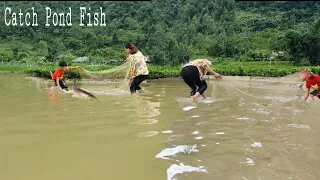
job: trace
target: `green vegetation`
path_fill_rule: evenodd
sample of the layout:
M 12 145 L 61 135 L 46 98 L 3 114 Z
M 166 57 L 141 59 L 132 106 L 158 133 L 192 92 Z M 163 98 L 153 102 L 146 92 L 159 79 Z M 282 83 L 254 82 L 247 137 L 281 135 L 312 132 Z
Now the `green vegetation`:
M 309 67 L 307 66 L 299 66 L 299 67 L 291 65 L 285 62 L 281 62 L 277 65 L 269 65 L 268 62 L 229 62 L 225 63 L 214 63 L 214 70 L 224 76 L 249 76 L 272 77 L 280 77 L 294 73 L 298 72 L 306 68 L 310 68 L 314 73 L 320 73 L 320 66 Z M 0 73 L 11 72 L 17 72 L 26 73 L 30 75 L 39 77 L 50 78 L 50 71 L 53 72 L 55 71 L 57 67 L 56 65 L 34 66 L 2 65 L 4 66 L 0 66 Z M 161 66 L 149 65 L 150 74 L 150 78 L 155 79 L 159 78 L 174 77 L 180 77 L 181 70 L 182 66 Z M 117 66 L 103 65 L 96 66 L 84 65 L 79 65 L 87 70 L 94 71 L 100 71 L 110 69 Z M 70 70 L 66 75 L 67 78 L 74 78 L 72 77 L 82 78 L 81 71 L 75 70 Z M 78 65 L 77 63 L 73 65 Z
M 12 71 L 19 70 L 40 76 L 44 76 L 50 70 L 54 70 L 57 61 L 62 60 L 70 62 L 77 57 L 89 56 L 89 63 L 98 64 L 97 68 L 108 68 L 112 67 L 103 64 L 110 64 L 124 60 L 126 56 L 123 47 L 125 42 L 133 42 L 152 61 L 151 72 L 151 77 L 170 77 L 180 75 L 179 68 L 184 62 L 184 58 L 188 56 L 191 60 L 197 58 L 208 58 L 215 62 L 217 71 L 224 75 L 281 76 L 308 66 L 315 66 L 320 65 L 320 2 L 283 2 L 279 1 L 269 2 L 237 2 L 233 0 L 203 0 L 199 1 L 189 0 L 151 0 L 151 2 L 112 2 L 108 1 L 86 2 L 22 2 L 0 2 L 1 19 L 4 19 L 5 7 L 11 7 L 13 12 L 32 13 L 33 6 L 38 18 L 39 27 L 15 26 L 6 26 L 5 23 L 0 23 L 0 63 L 7 64 L 1 66 L 1 71 Z M 46 28 L 46 7 L 50 7 L 52 12 L 69 12 L 68 8 L 72 7 L 72 27 L 53 26 L 51 21 L 51 26 Z M 80 27 L 80 7 L 91 8 L 91 22 L 94 22 L 93 13 L 100 12 L 100 6 L 106 14 L 106 27 L 87 27 L 88 19 L 84 19 L 85 26 Z M 278 65 L 283 61 L 287 61 L 289 65 Z M 31 65 L 24 68 L 17 65 Z M 91 65 L 86 68 L 93 68 Z

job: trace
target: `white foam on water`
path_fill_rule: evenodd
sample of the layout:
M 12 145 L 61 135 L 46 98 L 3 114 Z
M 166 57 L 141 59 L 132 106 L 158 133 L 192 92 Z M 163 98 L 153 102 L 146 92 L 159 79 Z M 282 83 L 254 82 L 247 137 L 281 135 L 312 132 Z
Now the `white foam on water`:
M 285 102 L 283 103 L 287 102 L 291 102 L 294 101 L 298 99 L 297 97 L 284 97 L 280 96 L 274 97 L 268 96 L 264 96 L 265 99 L 270 100 L 274 100 L 272 99 L 276 100 L 280 102 Z
M 211 100 L 203 99 L 205 100 L 200 100 L 199 103 L 203 103 L 208 104 L 215 102 L 212 100 Z
M 191 100 L 191 98 L 177 98 L 175 99 L 179 102 L 190 102 Z
M 203 137 L 201 136 L 199 136 L 194 139 L 203 139 Z
M 191 134 L 199 134 L 199 132 L 197 131 L 195 131 Z
M 293 110 L 293 115 L 296 115 L 301 114 L 305 111 L 301 110 Z
M 167 169 L 167 180 L 174 180 L 174 176 L 177 174 L 181 174 L 185 172 L 203 172 L 207 173 L 207 171 L 208 170 L 204 169 L 204 166 L 194 167 L 186 165 L 185 165 L 182 163 L 179 164 L 181 165 L 173 164 Z
M 138 137 L 139 136 L 140 137 L 151 137 L 156 135 L 160 133 L 156 131 L 147 131 L 149 132 L 145 132 L 139 133 Z
M 270 120 L 262 120 L 263 122 L 267 122 L 268 123 L 272 121 Z
M 174 132 L 171 130 L 164 130 L 166 131 L 162 131 L 161 133 L 165 134 L 169 134 Z
M 239 120 L 247 120 L 251 118 L 242 117 L 240 118 L 236 118 Z
M 158 123 L 158 120 L 152 119 L 149 119 L 145 120 L 140 120 L 135 122 L 129 123 L 132 124 L 137 124 L 141 125 L 148 124 L 149 125 L 150 124 L 154 124 Z
M 201 103 L 209 104 L 212 103 L 216 101 L 214 98 L 207 97 L 206 99 L 202 99 L 198 102 Z
M 167 159 L 170 159 L 165 156 L 173 156 L 179 153 L 182 153 L 189 154 L 193 152 L 198 152 L 196 143 L 195 145 L 183 145 L 172 148 L 167 148 L 163 150 L 154 157 L 158 158 Z
M 309 125 L 307 125 L 299 124 L 301 125 L 297 124 L 293 123 L 295 124 L 288 124 L 287 126 L 291 127 L 300 128 L 307 129 L 311 129 Z
M 250 145 L 253 147 L 262 147 L 262 146 L 261 142 L 254 142 L 254 143 Z
M 216 132 L 217 135 L 221 135 L 225 133 L 223 132 Z
M 250 158 L 246 158 L 247 161 L 246 162 L 249 166 L 253 166 L 254 164 L 254 160 Z
M 188 111 L 197 107 L 192 106 L 188 106 L 183 108 L 184 111 Z

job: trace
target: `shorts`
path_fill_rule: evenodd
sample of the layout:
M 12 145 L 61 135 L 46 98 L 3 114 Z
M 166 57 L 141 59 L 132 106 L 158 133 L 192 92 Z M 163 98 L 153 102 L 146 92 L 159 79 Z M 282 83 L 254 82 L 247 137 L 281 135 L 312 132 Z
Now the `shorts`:
M 320 96 L 320 89 L 316 90 L 315 90 L 310 93 L 311 95 L 316 96 Z
M 64 80 L 59 80 L 59 84 L 62 89 L 67 89 L 68 87 Z M 55 85 L 56 86 L 57 86 L 56 81 L 54 81 Z

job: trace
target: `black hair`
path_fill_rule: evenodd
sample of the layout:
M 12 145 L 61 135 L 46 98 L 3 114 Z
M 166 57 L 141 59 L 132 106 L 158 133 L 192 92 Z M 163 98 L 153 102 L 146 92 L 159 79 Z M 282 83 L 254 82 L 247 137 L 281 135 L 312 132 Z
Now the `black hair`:
M 59 61 L 59 65 L 60 67 L 67 66 L 68 66 L 66 62 L 65 61 L 61 61 L 60 63 Z
M 130 54 L 134 54 L 138 52 L 140 50 L 138 48 L 131 43 L 126 43 L 125 46 L 125 48 L 130 50 Z

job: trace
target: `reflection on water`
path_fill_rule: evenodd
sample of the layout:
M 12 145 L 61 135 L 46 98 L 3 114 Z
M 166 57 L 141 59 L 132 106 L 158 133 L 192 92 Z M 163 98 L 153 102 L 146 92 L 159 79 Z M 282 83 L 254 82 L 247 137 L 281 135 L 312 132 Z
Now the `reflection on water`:
M 39 78 L 26 78 L 20 75 L 0 75 L 0 84 L 1 94 L 0 142 L 2 146 L 0 166 L 1 179 L 10 180 L 22 179 L 27 180 L 67 180 L 108 179 L 131 180 L 152 179 L 157 180 L 232 179 L 300 179 L 317 180 L 320 176 L 318 169 L 320 148 L 319 135 L 319 104 L 309 103 L 303 106 L 302 99 L 305 92 L 294 84 L 281 84 L 258 81 L 254 82 L 234 80 L 208 82 L 207 99 L 200 99 L 198 104 L 192 103 L 189 94 L 189 89 L 181 79 L 149 81 L 140 93 L 131 96 L 127 88 L 109 91 L 108 81 L 97 82 L 86 80 L 79 81 L 79 87 L 83 88 L 97 96 L 98 101 L 72 97 L 72 91 L 65 93 L 51 89 L 53 83 Z M 11 85 L 6 82 L 16 82 Z

